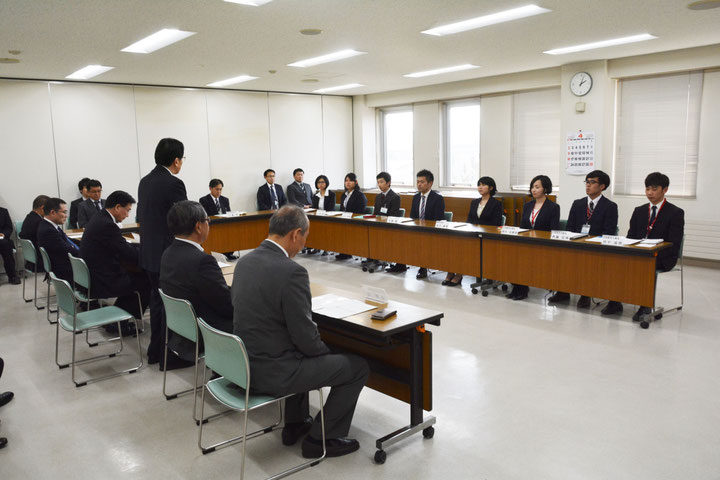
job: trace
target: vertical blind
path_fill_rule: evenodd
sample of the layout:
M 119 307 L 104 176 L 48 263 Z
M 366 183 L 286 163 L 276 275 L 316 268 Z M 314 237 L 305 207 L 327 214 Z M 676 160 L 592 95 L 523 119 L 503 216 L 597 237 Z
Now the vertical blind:
M 703 72 L 684 72 L 686 73 L 647 78 L 617 80 L 617 106 L 614 173 L 614 194 L 644 195 L 644 180 L 648 173 L 659 171 L 670 177 L 670 195 L 694 197 L 696 193 L 701 98 L 703 82 Z

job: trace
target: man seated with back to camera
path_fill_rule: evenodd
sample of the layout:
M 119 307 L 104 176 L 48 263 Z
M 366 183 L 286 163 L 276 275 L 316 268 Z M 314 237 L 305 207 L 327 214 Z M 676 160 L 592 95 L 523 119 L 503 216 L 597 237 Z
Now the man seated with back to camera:
M 50 198 L 45 195 L 39 195 L 34 199 L 31 212 L 28 213 L 23 221 L 21 229 L 18 235 L 21 239 L 30 240 L 38 253 L 37 272 L 44 272 L 44 267 L 42 261 L 40 260 L 37 242 L 37 234 L 38 228 L 43 219 L 45 202 Z M 35 267 L 31 262 L 25 262 L 25 268 L 30 271 L 34 271 Z

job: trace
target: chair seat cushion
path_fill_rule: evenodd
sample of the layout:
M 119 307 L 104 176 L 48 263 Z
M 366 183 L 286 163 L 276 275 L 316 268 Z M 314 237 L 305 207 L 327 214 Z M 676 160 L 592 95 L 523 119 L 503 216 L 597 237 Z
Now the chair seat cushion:
M 223 377 L 207 382 L 207 388 L 217 400 L 229 407 L 238 410 L 245 410 L 245 390 L 233 383 Z M 268 395 L 256 395 L 250 394 L 247 409 L 252 409 L 272 402 L 285 397 L 276 397 Z
M 113 306 L 109 306 L 84 312 L 77 313 L 75 332 L 87 329 L 132 319 L 134 317 L 126 311 L 118 307 Z M 73 331 L 73 317 L 70 315 L 60 317 L 59 321 L 62 328 L 67 331 Z

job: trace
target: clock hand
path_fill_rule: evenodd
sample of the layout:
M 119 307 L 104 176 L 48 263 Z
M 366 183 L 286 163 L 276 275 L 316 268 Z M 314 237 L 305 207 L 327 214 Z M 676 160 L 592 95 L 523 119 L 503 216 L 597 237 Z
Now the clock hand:
M 582 84 L 585 83 L 586 80 L 584 79 L 583 78 L 579 84 L 579 86 L 580 86 L 584 85 Z

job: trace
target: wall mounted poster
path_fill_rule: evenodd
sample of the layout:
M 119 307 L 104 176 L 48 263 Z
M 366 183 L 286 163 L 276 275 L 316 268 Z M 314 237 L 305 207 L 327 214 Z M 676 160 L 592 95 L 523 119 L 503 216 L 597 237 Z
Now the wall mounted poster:
M 579 130 L 575 132 L 567 134 L 567 154 L 566 173 L 570 175 L 584 175 L 595 169 L 595 139 L 594 132 L 585 132 Z

